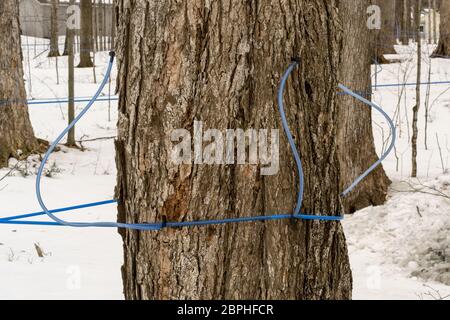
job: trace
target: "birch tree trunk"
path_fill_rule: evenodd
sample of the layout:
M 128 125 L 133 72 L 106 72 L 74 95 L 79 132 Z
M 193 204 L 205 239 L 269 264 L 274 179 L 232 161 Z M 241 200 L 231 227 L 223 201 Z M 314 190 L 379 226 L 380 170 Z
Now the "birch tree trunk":
M 29 118 L 24 81 L 24 75 L 23 71 L 19 19 L 19 6 L 17 0 L 2 0 L 0 3 L 0 28 L 3 32 L 0 33 L 0 128 L 0 167 L 7 166 L 9 157 L 23 158 L 30 153 L 38 150 L 39 146 L 34 134 Z
M 339 161 L 337 153 L 337 69 L 341 57 L 342 29 L 335 0 L 277 1 L 136 1 L 118 0 L 116 4 L 118 21 L 117 40 L 119 77 L 119 133 L 116 145 L 118 176 L 116 195 L 119 201 L 118 220 L 130 222 L 179 221 L 249 216 L 292 212 L 296 200 L 297 182 L 295 165 L 284 135 L 280 135 L 280 171 L 274 176 L 261 176 L 258 165 L 176 165 L 169 159 L 174 145 L 170 140 L 171 131 L 178 128 L 192 129 L 194 120 L 203 120 L 205 128 L 228 129 L 266 129 L 281 128 L 276 102 L 276 94 L 281 77 L 293 55 L 301 56 L 302 62 L 289 81 L 285 96 L 288 120 L 293 129 L 303 159 L 306 178 L 304 212 L 336 215 L 342 211 L 339 195 Z M 185 229 L 165 229 L 160 232 L 121 231 L 124 243 L 123 283 L 126 299 L 347 299 L 351 297 L 352 280 L 344 234 L 340 222 L 289 221 L 231 224 Z
M 432 56 L 435 57 L 443 56 L 447 57 L 450 56 L 450 0 L 445 0 L 441 2 L 440 11 L 440 35 L 438 45 L 435 51 Z
M 372 126 L 371 109 L 351 96 L 341 95 L 339 99 L 339 125 L 338 130 L 340 173 L 340 187 L 343 191 L 358 175 L 366 170 L 370 165 L 378 160 L 374 144 Z M 344 27 L 343 38 L 343 53 L 339 68 L 339 79 L 342 84 L 358 92 L 367 99 L 371 100 L 371 47 L 369 41 L 361 41 L 361 39 L 369 39 L 374 31 L 367 28 L 366 23 L 366 15 L 362 14 L 370 4 L 370 0 L 361 0 L 357 2 L 346 0 L 340 2 L 341 19 Z M 382 205 L 385 201 L 390 181 L 381 166 L 373 172 L 350 194 L 343 201 L 346 213 L 350 213 L 371 205 Z

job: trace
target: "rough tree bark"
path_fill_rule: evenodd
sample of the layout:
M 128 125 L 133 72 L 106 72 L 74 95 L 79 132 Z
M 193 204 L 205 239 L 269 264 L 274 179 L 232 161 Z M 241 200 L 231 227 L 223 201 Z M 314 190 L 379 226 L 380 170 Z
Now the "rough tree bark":
M 58 7 L 59 1 L 57 0 L 51 0 L 51 31 L 50 46 L 50 50 L 48 56 L 49 57 L 56 57 L 60 55 L 59 51 L 58 34 Z
M 441 2 L 440 9 L 440 35 L 438 45 L 435 51 L 432 56 L 433 57 L 445 56 L 446 57 L 450 56 L 450 1 L 445 0 Z
M 397 44 L 395 28 L 395 14 L 396 8 L 395 1 L 391 0 L 376 0 L 374 3 L 381 7 L 381 30 L 376 31 L 376 39 L 374 45 L 374 57 L 380 64 L 389 63 L 389 61 L 383 56 L 386 54 L 396 54 L 395 47 L 393 46 Z
M 94 66 L 91 57 L 92 47 L 93 43 L 92 28 L 92 5 L 91 0 L 80 0 L 81 18 L 80 43 L 80 61 L 77 67 L 79 68 L 92 67 Z
M 0 128 L 0 167 L 7 166 L 9 157 L 22 158 L 34 151 L 38 151 L 39 146 L 34 134 L 29 118 L 26 100 L 26 95 L 22 62 L 22 55 L 20 39 L 19 12 L 18 2 L 15 0 L 2 0 L 0 3 L 0 28 L 3 32 L 0 33 Z
M 371 114 L 371 110 L 366 105 L 347 95 L 340 95 L 339 100 L 339 125 L 338 130 L 340 173 L 340 184 L 341 190 L 350 185 L 353 180 L 373 163 L 378 160 L 374 145 Z M 341 18 L 344 28 L 342 59 L 339 68 L 339 81 L 346 86 L 358 92 L 366 98 L 371 100 L 371 47 L 369 41 L 361 41 L 361 39 L 369 39 L 374 30 L 369 30 L 366 25 L 366 15 L 362 14 L 370 4 L 370 0 L 360 0 L 356 2 L 346 0 L 340 3 Z M 350 213 L 370 205 L 379 205 L 385 202 L 390 181 L 381 166 L 373 172 L 351 193 L 343 200 L 345 212 Z
M 116 2 L 118 23 L 117 38 L 119 77 L 119 135 L 116 144 L 118 173 L 117 198 L 119 202 L 119 221 L 135 222 L 195 220 L 292 212 L 297 192 L 295 166 L 284 135 L 280 136 L 280 172 L 276 175 L 262 177 L 256 165 L 174 165 L 169 158 L 174 144 L 170 140 L 171 131 L 178 128 L 192 129 L 193 120 L 203 120 L 205 127 L 218 129 L 281 128 L 276 103 L 276 94 L 281 76 L 294 54 L 300 56 L 303 62 L 290 79 L 285 97 L 288 118 L 298 142 L 306 173 L 306 187 L 303 211 L 333 215 L 342 212 L 339 196 L 339 165 L 337 153 L 337 72 L 341 49 L 341 29 L 336 0 L 282 1 L 161 1 L 151 0 L 134 2 L 120 0 Z M 126 299 L 222 299 L 346 299 L 351 297 L 351 274 L 344 234 L 340 222 L 273 221 L 262 223 L 230 224 L 151 232 L 121 231 L 124 242 L 123 280 Z

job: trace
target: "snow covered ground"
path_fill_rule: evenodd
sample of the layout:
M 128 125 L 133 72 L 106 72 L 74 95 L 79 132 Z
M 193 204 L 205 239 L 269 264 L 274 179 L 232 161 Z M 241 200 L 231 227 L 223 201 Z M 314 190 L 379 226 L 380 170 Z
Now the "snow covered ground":
M 428 85 L 421 86 L 421 108 L 419 112 L 418 167 L 418 179 L 410 179 L 411 165 L 411 133 L 412 109 L 415 103 L 415 86 L 379 88 L 374 93 L 373 100 L 385 109 L 396 122 L 398 133 L 395 152 L 388 157 L 383 165 L 393 183 L 390 189 L 388 201 L 383 206 L 366 208 L 351 216 L 347 216 L 343 223 L 346 233 L 354 279 L 354 299 L 426 299 L 449 298 L 450 290 L 450 176 L 449 165 L 450 147 L 449 143 L 450 127 L 450 84 L 429 86 L 429 115 L 427 139 L 428 151 L 425 147 L 425 101 L 427 97 Z M 412 83 L 416 82 L 417 64 L 416 48 L 412 45 L 408 47 L 399 45 L 396 49 L 400 54 L 387 57 L 403 62 L 380 66 L 383 70 L 377 75 L 379 84 Z M 422 58 L 422 82 L 428 82 L 429 73 L 431 82 L 441 82 L 450 81 L 450 59 L 429 59 L 434 46 L 424 46 Z M 389 132 L 387 125 L 382 117 L 373 113 L 374 131 L 378 153 L 387 146 L 386 140 Z
M 419 179 L 409 179 L 411 163 L 410 152 L 411 111 L 415 98 L 415 86 L 404 88 L 378 88 L 372 98 L 398 122 L 399 134 L 395 152 L 383 164 L 393 182 L 386 205 L 363 209 L 344 221 L 354 279 L 354 299 L 428 299 L 445 298 L 450 292 L 450 188 L 449 155 L 450 85 L 434 85 L 430 89 L 430 113 L 428 125 L 428 151 L 424 146 L 424 101 L 428 86 L 422 86 L 422 101 L 419 119 Z M 122 262 L 122 240 L 115 229 L 76 229 L 56 227 L 0 225 L 0 299 L 123 299 L 120 269 Z M 43 182 L 43 193 L 50 209 L 97 201 L 112 199 L 115 180 L 114 146 L 112 138 L 83 142 L 84 151 L 64 148 L 53 155 Z M 11 160 L 10 167 L 17 167 L 10 175 L 2 179 L 10 170 L 0 170 L 0 217 L 40 211 L 34 192 L 35 167 L 39 164 L 39 156 L 33 156 L 26 162 Z M 24 65 L 29 99 L 67 97 L 67 61 L 65 57 L 58 58 L 60 85 L 56 84 L 55 58 L 48 59 L 44 53 L 33 59 L 43 48 L 38 48 L 35 55 L 34 48 L 30 45 L 30 52 L 24 45 Z M 107 102 L 98 102 L 77 127 L 76 140 L 113 137 L 116 133 L 117 105 L 113 100 L 110 110 Z M 66 104 L 56 105 L 33 105 L 28 108 L 36 135 L 42 139 L 53 140 L 67 123 Z M 399 47 L 400 54 L 391 57 L 403 61 L 383 66 L 377 77 L 378 84 L 414 82 L 416 73 L 414 47 Z M 422 79 L 426 83 L 431 60 L 430 80 L 435 81 L 450 81 L 450 60 L 427 58 L 433 47 L 424 47 Z M 114 221 L 116 217 L 115 205 L 109 205 L 60 214 L 64 218 L 73 221 Z M 94 83 L 92 69 L 76 69 L 76 96 L 91 96 L 99 85 Z M 374 132 L 379 153 L 385 146 L 389 128 L 382 117 L 374 114 Z M 107 52 L 96 55 L 96 73 L 98 82 L 102 79 L 108 59 Z M 115 87 L 115 71 L 112 80 L 112 93 Z M 79 103 L 76 108 L 79 112 L 85 103 Z M 30 38 L 27 44 L 34 44 L 34 39 Z M 108 96 L 108 87 L 103 93 Z M 44 217 L 33 220 L 48 220 Z

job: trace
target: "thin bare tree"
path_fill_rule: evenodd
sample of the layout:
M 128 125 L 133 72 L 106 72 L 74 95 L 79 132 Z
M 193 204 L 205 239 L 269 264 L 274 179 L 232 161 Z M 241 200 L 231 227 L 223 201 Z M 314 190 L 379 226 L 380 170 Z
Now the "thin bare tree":
M 68 122 L 69 124 L 74 120 L 75 114 L 74 95 L 75 97 L 74 74 L 74 38 L 75 32 L 72 28 L 67 28 L 67 40 L 68 62 Z M 76 146 L 75 135 L 75 126 L 68 133 L 66 145 L 70 147 Z M 76 0 L 70 0 L 70 5 L 74 5 Z
M 417 177 L 417 156 L 418 124 L 418 114 L 420 106 L 420 93 L 421 71 L 421 61 L 422 57 L 421 50 L 422 48 L 421 44 L 420 21 L 422 0 L 415 0 L 414 11 L 415 9 L 414 16 L 416 41 L 417 45 L 417 73 L 416 98 L 415 105 L 413 108 L 412 135 L 411 144 L 412 142 L 412 166 L 411 177 Z

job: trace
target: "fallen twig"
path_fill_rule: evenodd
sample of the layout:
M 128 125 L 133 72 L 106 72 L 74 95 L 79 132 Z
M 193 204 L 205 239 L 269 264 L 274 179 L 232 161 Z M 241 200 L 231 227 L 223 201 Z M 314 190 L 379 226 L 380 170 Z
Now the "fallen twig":
M 433 187 L 430 187 L 425 185 L 419 181 L 419 187 L 415 186 L 409 182 L 407 181 L 400 181 L 403 183 L 407 184 L 410 188 L 410 190 L 400 190 L 392 189 L 393 191 L 401 193 L 406 193 L 410 192 L 426 194 L 441 197 L 448 199 L 450 199 L 450 195 L 447 194 Z M 434 192 L 427 191 L 424 191 L 425 188 L 430 190 Z

